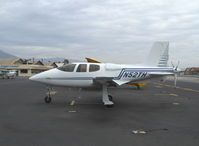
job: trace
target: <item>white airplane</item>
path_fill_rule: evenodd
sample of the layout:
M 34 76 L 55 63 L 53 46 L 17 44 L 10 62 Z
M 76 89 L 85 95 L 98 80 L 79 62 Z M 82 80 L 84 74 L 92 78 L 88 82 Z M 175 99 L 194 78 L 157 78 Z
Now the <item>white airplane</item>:
M 169 56 L 168 54 L 169 46 L 169 42 L 155 42 L 148 57 L 143 65 L 135 65 L 119 64 L 105 63 L 101 63 L 97 61 L 89 62 L 74 63 L 66 65 L 40 73 L 29 78 L 30 80 L 39 82 L 45 84 L 49 86 L 61 86 L 68 87 L 85 88 L 92 87 L 90 88 L 102 87 L 102 100 L 105 106 L 111 107 L 114 104 L 112 100 L 112 96 L 108 94 L 107 88 L 112 86 L 117 87 L 129 83 L 137 83 L 153 79 L 154 78 L 162 78 L 169 75 L 175 75 L 178 71 L 178 65 L 175 67 L 169 67 L 167 66 Z M 49 95 L 45 97 L 45 102 L 50 103 L 51 101 L 50 92 Z M 176 83 L 176 75 L 175 77 L 175 85 Z

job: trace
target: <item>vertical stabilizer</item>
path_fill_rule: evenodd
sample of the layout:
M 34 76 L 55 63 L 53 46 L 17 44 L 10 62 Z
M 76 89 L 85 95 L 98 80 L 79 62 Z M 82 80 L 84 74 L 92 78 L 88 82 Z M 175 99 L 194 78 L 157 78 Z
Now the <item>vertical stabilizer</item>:
M 145 63 L 145 65 L 150 66 L 166 67 L 168 62 L 169 56 L 168 52 L 169 50 L 169 42 L 165 41 L 161 41 L 159 42 L 155 42 L 153 45 L 149 55 L 146 60 Z

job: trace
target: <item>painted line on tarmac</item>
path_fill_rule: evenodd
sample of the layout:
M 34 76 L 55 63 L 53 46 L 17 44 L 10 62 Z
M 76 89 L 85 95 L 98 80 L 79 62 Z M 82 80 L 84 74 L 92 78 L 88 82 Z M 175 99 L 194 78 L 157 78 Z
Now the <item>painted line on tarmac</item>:
M 177 97 L 180 96 L 178 94 L 168 93 L 170 94 L 166 93 L 157 93 L 153 95 L 160 96 L 169 96 L 167 95 Z
M 75 104 L 78 105 L 99 105 L 103 103 L 89 103 L 79 102 Z
M 157 83 L 153 83 L 156 85 L 166 86 L 167 87 L 179 89 L 187 91 L 195 92 L 199 93 L 199 90 L 197 90 L 189 88 L 180 87 L 178 86 L 176 87 L 172 85 L 165 84 Z
M 76 102 L 77 101 L 73 100 L 70 102 L 70 106 L 74 106 Z
M 78 111 L 67 111 L 70 113 L 76 113 Z
M 180 103 L 176 102 L 174 102 L 173 105 L 180 105 Z
M 98 105 L 103 103 L 92 103 L 82 102 L 78 102 L 74 100 L 73 99 L 70 103 L 70 106 L 79 105 Z
M 180 95 L 176 94 L 171 93 L 171 94 L 168 95 L 178 97 Z
M 162 88 L 162 86 L 154 86 L 157 88 Z

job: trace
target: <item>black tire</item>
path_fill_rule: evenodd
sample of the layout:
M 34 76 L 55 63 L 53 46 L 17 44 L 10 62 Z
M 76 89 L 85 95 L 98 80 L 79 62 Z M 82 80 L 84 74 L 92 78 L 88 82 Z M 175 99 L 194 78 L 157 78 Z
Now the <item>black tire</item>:
M 139 85 L 137 86 L 137 90 L 140 90 L 141 89 Z
M 108 95 L 110 101 L 113 101 L 113 97 L 110 95 Z
M 114 104 L 110 105 L 106 105 L 107 108 L 113 108 L 114 106 Z
M 45 103 L 51 103 L 52 100 L 51 97 L 46 96 L 44 99 Z

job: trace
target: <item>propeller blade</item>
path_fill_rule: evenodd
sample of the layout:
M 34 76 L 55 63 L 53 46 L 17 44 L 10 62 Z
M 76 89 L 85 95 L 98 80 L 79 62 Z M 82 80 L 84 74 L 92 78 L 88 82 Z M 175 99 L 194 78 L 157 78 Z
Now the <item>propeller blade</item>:
M 174 87 L 176 88 L 177 87 L 177 83 L 178 73 L 179 69 L 178 71 L 178 67 L 180 63 L 180 61 L 178 61 L 177 66 L 174 65 L 172 61 L 171 62 L 173 68 L 174 78 Z
M 180 61 L 178 61 L 178 63 L 175 69 L 177 72 L 178 67 L 180 63 Z
M 179 66 L 180 62 L 179 60 L 177 66 Z
M 175 67 L 172 61 L 171 60 L 171 64 L 173 68 Z

